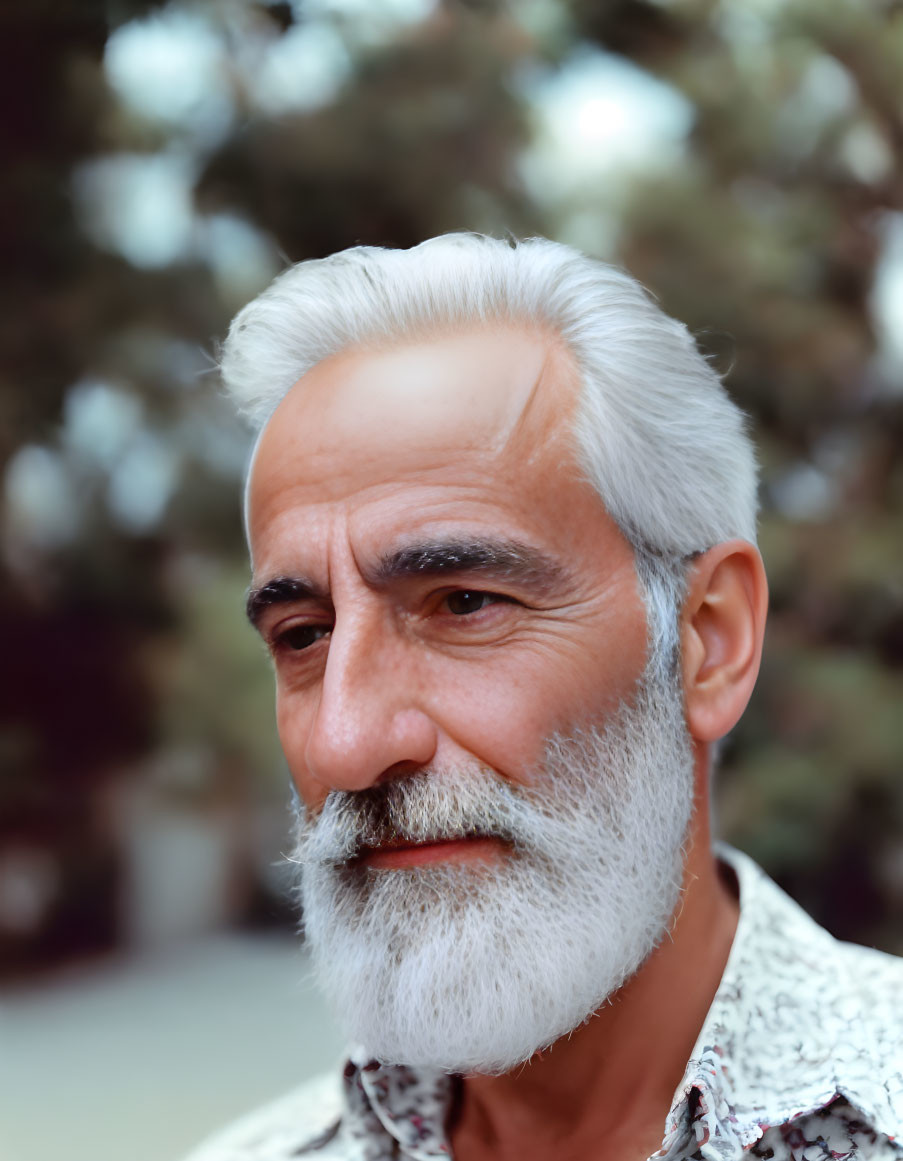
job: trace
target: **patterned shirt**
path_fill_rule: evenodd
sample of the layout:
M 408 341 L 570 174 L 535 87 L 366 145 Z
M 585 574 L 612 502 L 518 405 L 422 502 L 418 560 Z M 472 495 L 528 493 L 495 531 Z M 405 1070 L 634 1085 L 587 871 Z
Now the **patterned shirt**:
M 741 915 L 726 969 L 669 1112 L 657 1161 L 725 1161 L 749 1155 L 774 1161 L 903 1161 L 903 961 L 876 951 L 836 941 L 772 883 L 754 863 L 737 852 L 723 847 L 718 854 L 735 870 L 740 888 Z M 461 1080 L 448 1075 L 379 1064 L 359 1051 L 352 1054 L 341 1077 L 317 1079 L 240 1122 L 192 1155 L 189 1161 L 364 1161 L 448 1161 L 452 1155 L 447 1126 Z

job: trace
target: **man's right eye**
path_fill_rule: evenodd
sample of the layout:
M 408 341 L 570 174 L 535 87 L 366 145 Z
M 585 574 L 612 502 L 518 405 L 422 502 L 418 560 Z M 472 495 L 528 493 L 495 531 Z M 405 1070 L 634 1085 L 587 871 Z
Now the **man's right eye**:
M 278 633 L 274 639 L 274 647 L 296 651 L 301 651 L 307 649 L 317 641 L 327 636 L 331 631 L 331 626 L 324 624 L 303 624 L 290 627 Z

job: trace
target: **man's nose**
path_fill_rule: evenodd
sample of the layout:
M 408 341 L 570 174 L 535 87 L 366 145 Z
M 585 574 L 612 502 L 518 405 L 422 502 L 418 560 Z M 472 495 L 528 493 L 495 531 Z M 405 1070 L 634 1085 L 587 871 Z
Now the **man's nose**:
M 308 775 L 327 790 L 360 790 L 404 771 L 427 764 L 434 757 L 438 739 L 436 724 L 422 707 L 418 696 L 419 682 L 410 653 L 390 627 L 372 624 L 337 621 L 331 637 L 316 713 L 310 729 L 304 757 Z

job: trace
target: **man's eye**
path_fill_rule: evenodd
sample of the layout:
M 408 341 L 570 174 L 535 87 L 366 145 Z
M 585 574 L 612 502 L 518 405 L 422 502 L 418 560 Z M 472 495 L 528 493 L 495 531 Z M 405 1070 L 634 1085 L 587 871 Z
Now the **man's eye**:
M 487 592 L 467 590 L 461 590 L 449 594 L 445 599 L 447 610 L 458 617 L 477 612 L 491 604 L 500 602 L 503 598 L 495 594 Z
M 331 625 L 307 624 L 291 627 L 279 633 L 275 639 L 276 646 L 286 648 L 293 651 L 300 651 L 308 648 L 317 641 L 331 633 Z

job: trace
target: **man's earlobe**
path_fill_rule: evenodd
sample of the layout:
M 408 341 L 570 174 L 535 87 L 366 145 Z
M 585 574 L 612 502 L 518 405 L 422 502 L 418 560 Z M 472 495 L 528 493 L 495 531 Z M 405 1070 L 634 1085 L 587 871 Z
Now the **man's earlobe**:
M 767 583 L 761 557 L 755 546 L 746 541 L 734 540 L 716 545 L 696 559 L 690 573 L 682 618 L 682 662 L 686 716 L 690 733 L 697 741 L 710 742 L 723 737 L 736 723 L 748 703 L 759 669 L 768 602 Z

